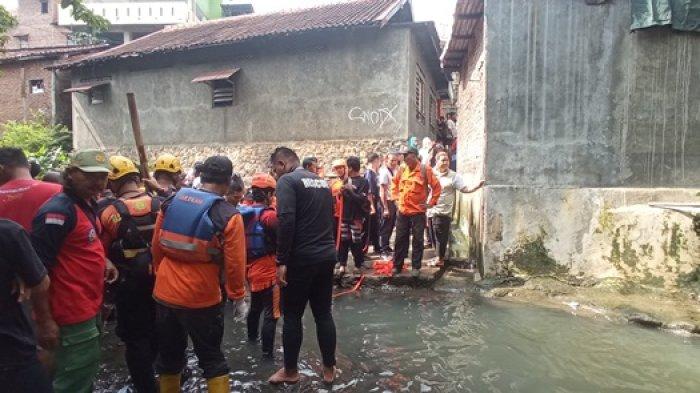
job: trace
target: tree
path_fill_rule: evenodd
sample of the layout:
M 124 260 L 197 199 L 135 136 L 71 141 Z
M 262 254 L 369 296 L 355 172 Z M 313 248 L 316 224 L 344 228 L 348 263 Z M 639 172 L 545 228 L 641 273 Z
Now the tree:
M 109 26 L 109 22 L 103 17 L 96 14 L 86 7 L 83 0 L 59 0 L 62 8 L 72 7 L 71 12 L 71 16 L 77 21 L 84 21 L 92 31 L 93 34 L 107 30 Z M 6 8 L 0 5 L 0 48 L 3 47 L 8 38 L 6 33 L 17 25 L 17 20 Z
M 4 7 L 0 5 L 0 48 L 3 47 L 7 40 L 8 39 L 7 34 L 8 31 L 13 28 L 17 25 L 17 19 L 8 11 Z
M 36 113 L 33 120 L 21 121 L 9 121 L 0 125 L 0 147 L 14 147 L 21 148 L 27 156 L 36 159 L 44 170 L 56 169 L 68 162 L 68 153 L 72 148 L 72 134 L 67 128 L 61 125 L 50 125 L 47 120 L 41 113 Z

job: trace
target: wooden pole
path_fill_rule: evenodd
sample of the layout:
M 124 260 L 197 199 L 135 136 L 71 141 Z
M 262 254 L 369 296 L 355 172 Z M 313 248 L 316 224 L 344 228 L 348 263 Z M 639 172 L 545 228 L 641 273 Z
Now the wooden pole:
M 132 125 L 132 129 L 139 157 L 141 173 L 144 179 L 149 179 L 150 175 L 148 169 L 148 162 L 142 137 L 139 117 L 135 99 L 134 93 L 127 93 L 127 98 L 129 111 Z

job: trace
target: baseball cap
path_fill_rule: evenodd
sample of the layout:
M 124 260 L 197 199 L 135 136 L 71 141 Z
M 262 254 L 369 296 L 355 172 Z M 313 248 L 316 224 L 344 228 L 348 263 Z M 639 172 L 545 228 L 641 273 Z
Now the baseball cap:
M 106 155 L 103 151 L 96 149 L 77 150 L 72 156 L 69 165 L 79 169 L 84 172 L 91 173 L 109 173 L 110 171 L 108 160 Z
M 206 159 L 201 165 L 197 166 L 197 169 L 201 171 L 202 173 L 210 176 L 221 177 L 225 177 L 230 178 L 233 174 L 233 167 L 232 163 L 230 159 L 224 156 L 213 156 Z

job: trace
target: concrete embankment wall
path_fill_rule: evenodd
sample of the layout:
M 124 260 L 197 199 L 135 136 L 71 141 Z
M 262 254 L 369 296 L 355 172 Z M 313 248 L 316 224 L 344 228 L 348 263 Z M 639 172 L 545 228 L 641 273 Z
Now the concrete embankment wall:
M 608 2 L 602 5 L 587 5 L 585 1 L 506 0 L 486 2 L 484 43 L 485 61 L 485 177 L 487 184 L 481 200 L 483 211 L 479 240 L 484 272 L 489 273 L 510 269 L 519 261 L 540 259 L 545 265 L 555 264 L 571 272 L 600 277 L 622 277 L 668 287 L 675 285 L 680 277 L 699 268 L 700 246 L 689 217 L 649 207 L 650 202 L 700 202 L 700 61 L 700 35 L 678 32 L 665 27 L 631 32 L 629 2 Z M 461 204 L 463 208 L 478 197 L 474 196 Z M 479 103 L 477 94 L 470 105 Z

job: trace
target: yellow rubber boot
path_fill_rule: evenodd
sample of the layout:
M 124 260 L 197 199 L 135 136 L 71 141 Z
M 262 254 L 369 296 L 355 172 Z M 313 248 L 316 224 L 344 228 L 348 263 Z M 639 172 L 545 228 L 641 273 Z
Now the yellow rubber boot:
M 229 375 L 223 375 L 218 377 L 207 379 L 207 385 L 209 393 L 230 393 L 229 379 Z
M 180 393 L 180 386 L 181 374 L 161 374 L 159 378 L 160 379 L 159 384 L 160 389 L 160 393 Z

